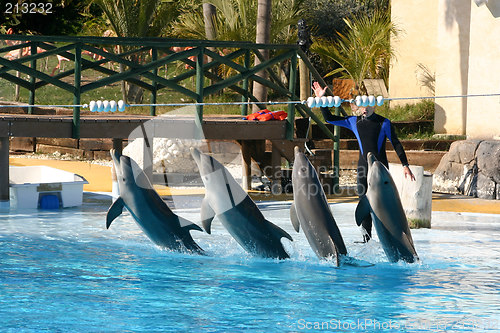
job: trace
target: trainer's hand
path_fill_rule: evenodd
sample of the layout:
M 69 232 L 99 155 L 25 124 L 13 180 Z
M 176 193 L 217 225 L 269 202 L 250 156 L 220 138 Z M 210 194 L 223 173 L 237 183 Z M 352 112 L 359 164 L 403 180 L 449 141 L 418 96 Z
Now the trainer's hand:
M 314 93 L 316 97 L 321 97 L 325 94 L 327 87 L 322 88 L 318 82 L 314 82 L 312 88 Z
M 416 179 L 412 172 L 408 166 L 405 166 L 403 170 L 405 178 L 407 178 L 409 176 L 412 181 L 415 181 Z

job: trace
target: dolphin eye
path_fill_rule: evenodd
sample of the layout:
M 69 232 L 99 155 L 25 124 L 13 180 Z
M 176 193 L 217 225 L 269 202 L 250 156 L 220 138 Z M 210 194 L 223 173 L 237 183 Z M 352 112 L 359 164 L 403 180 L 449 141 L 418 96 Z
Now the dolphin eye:
M 389 183 L 386 179 L 386 181 L 384 181 L 384 184 L 388 184 Z

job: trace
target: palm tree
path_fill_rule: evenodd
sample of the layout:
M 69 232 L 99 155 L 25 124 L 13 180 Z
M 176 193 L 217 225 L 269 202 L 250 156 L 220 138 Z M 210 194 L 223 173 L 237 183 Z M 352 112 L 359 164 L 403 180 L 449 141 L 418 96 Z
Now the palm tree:
M 257 8 L 255 0 L 206 0 L 206 2 L 212 4 L 216 9 L 216 15 L 213 20 L 213 24 L 216 32 L 216 40 L 225 41 L 255 41 L 256 35 Z M 270 35 L 269 39 L 270 43 L 296 43 L 296 36 L 290 28 L 290 26 L 295 26 L 303 11 L 305 0 L 271 0 L 272 23 L 270 29 Z M 202 39 L 207 39 L 205 32 L 205 26 L 202 9 L 191 8 L 190 10 L 185 10 L 179 17 L 174 28 L 174 33 L 185 38 Z
M 391 35 L 397 36 L 399 31 L 391 21 L 390 16 L 387 12 L 379 11 L 375 11 L 373 15 L 369 16 L 361 16 L 350 19 L 344 19 L 348 28 L 345 34 L 338 33 L 339 37 L 338 41 L 334 42 L 324 39 L 317 40 L 310 50 L 324 57 L 333 61 L 338 67 L 327 74 L 327 76 L 338 74 L 343 78 L 351 78 L 355 83 L 355 89 L 362 94 L 367 92 L 361 91 L 362 87 L 362 80 L 369 78 L 382 78 L 387 83 L 390 59 L 395 55 L 390 43 Z
M 258 0 L 257 14 L 256 27 L 256 44 L 268 44 L 270 41 L 271 19 L 271 0 Z M 253 93 L 258 101 L 267 101 L 267 88 L 263 85 L 258 82 L 254 82 L 253 89 Z M 262 55 L 263 61 L 269 59 L 269 50 L 267 49 L 258 50 Z M 257 76 L 267 78 L 267 74 L 265 70 L 261 72 L 257 73 Z M 261 63 L 261 60 L 256 54 L 254 62 L 256 66 Z M 254 112 L 259 111 L 259 107 L 255 104 L 253 107 Z
M 255 0 L 205 0 L 216 8 L 216 14 L 213 18 L 213 24 L 215 32 L 215 39 L 221 41 L 246 41 L 255 42 L 257 31 L 256 27 L 258 7 Z M 297 37 L 293 28 L 304 11 L 304 6 L 305 0 L 271 0 L 271 17 L 272 23 L 269 30 L 269 42 L 278 44 L 295 43 Z M 174 34 L 193 39 L 209 39 L 205 32 L 205 23 L 203 17 L 203 9 L 194 9 L 184 12 L 179 18 L 174 27 Z M 219 75 L 223 76 L 227 76 L 234 70 L 230 67 L 222 66 L 221 65 Z M 243 65 L 244 56 L 233 60 Z

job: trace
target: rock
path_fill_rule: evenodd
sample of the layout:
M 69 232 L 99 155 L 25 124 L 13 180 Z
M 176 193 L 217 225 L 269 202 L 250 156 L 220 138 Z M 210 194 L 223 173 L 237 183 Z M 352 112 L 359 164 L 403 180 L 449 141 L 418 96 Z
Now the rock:
M 481 173 L 490 178 L 496 183 L 500 183 L 500 141 L 483 141 L 479 146 L 476 154 L 477 156 L 477 163 L 480 173 Z
M 496 188 L 497 184 L 490 178 L 486 176 L 482 173 L 478 173 L 477 182 L 477 196 L 478 198 L 487 199 L 496 199 Z
M 481 140 L 466 140 L 462 141 L 457 141 L 453 143 L 450 147 L 450 152 L 452 161 L 457 163 L 464 164 L 469 164 L 473 162 L 475 155 L 477 149 L 481 142 Z
M 433 190 L 439 192 L 451 193 L 455 194 L 459 193 L 459 187 L 464 181 L 468 185 L 472 184 L 473 189 L 470 191 L 471 195 L 476 195 L 480 198 L 489 199 L 500 199 L 500 141 L 463 140 L 454 142 L 450 147 L 450 151 L 444 155 L 439 165 L 435 171 L 433 182 Z M 471 171 L 475 164 L 477 168 Z

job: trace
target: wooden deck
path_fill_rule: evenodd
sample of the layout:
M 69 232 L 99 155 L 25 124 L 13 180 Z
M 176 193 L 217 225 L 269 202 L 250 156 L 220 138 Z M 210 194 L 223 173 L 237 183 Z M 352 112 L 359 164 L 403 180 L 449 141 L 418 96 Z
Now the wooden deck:
M 199 138 L 196 132 L 195 118 L 190 116 L 153 116 L 117 115 L 99 114 L 94 116 L 80 116 L 80 138 L 112 138 L 119 139 L 134 138 L 146 134 L 150 137 L 175 138 Z M 273 121 L 261 122 L 244 120 L 241 116 L 225 115 L 223 116 L 205 116 L 202 123 L 203 133 L 202 137 L 206 139 L 231 140 L 285 140 L 286 126 L 286 121 Z M 72 116 L 60 115 L 36 115 L 0 114 L 0 137 L 35 137 L 72 138 Z
M 158 138 L 202 139 L 219 140 L 237 140 L 241 143 L 244 163 L 244 188 L 249 189 L 251 183 L 250 166 L 253 149 L 266 140 L 286 140 L 286 121 L 273 121 L 261 122 L 244 120 L 242 116 L 227 115 L 215 116 L 204 116 L 201 126 L 202 134 L 196 125 L 194 116 L 177 115 L 155 116 L 157 117 L 114 114 L 97 114 L 95 115 L 81 115 L 80 120 L 80 138 L 112 138 L 115 148 L 121 150 L 122 139 L 148 138 L 145 143 L 147 149 L 152 149 L 151 139 Z M 9 137 L 18 137 L 71 138 L 73 129 L 73 117 L 69 115 L 38 115 L 16 114 L 0 114 L 0 207 L 9 201 Z M 279 150 L 273 148 L 272 167 L 279 173 L 280 167 Z M 151 168 L 143 170 L 152 178 L 153 174 Z M 152 156 L 152 152 L 144 156 Z

